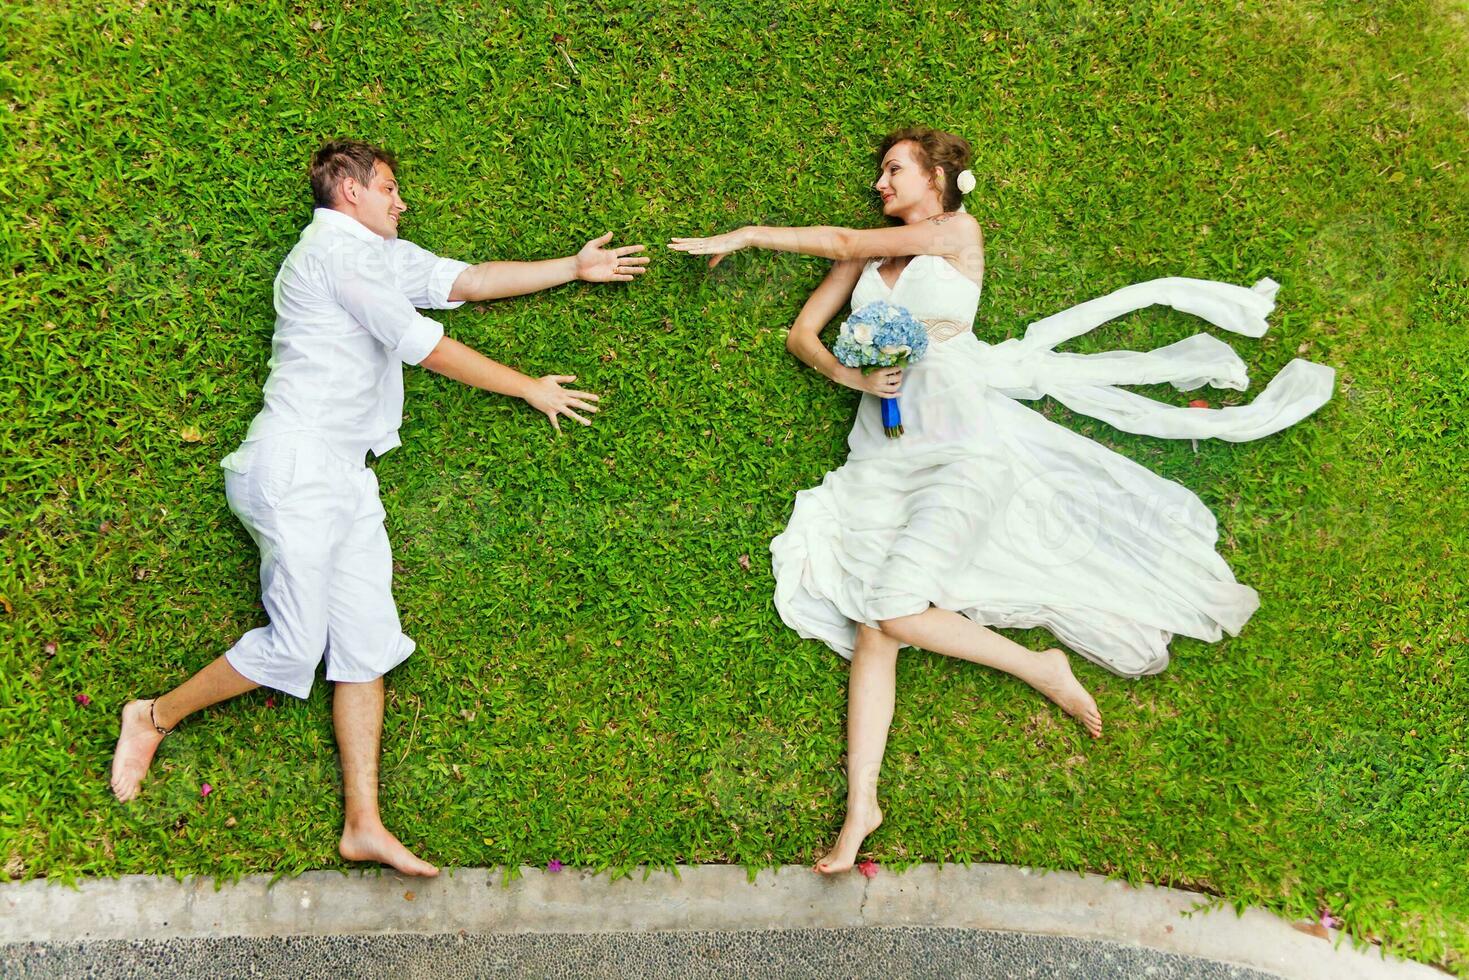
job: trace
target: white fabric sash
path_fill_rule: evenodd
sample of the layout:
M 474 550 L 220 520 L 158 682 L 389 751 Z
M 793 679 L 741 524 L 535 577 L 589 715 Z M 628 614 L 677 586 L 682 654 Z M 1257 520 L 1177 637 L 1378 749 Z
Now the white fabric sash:
M 1049 395 L 1076 412 L 1098 419 L 1125 431 L 1167 438 L 1216 438 L 1237 443 L 1264 437 L 1298 422 L 1325 404 L 1333 393 L 1335 370 L 1297 357 L 1285 366 L 1249 405 L 1212 409 L 1172 406 L 1115 386 L 1169 382 L 1182 392 L 1204 385 L 1244 391 L 1249 382 L 1245 365 L 1229 345 L 1205 333 L 1149 352 L 1115 351 L 1087 355 L 1055 352 L 1053 348 L 1125 313 L 1160 303 L 1201 317 L 1219 328 L 1255 338 L 1267 332 L 1266 318 L 1273 309 L 1278 283 L 1266 277 L 1250 288 L 1209 280 L 1167 277 L 1131 285 L 1030 324 L 1024 337 L 1011 339 L 985 350 L 986 376 L 992 387 L 1013 398 L 1030 400 Z

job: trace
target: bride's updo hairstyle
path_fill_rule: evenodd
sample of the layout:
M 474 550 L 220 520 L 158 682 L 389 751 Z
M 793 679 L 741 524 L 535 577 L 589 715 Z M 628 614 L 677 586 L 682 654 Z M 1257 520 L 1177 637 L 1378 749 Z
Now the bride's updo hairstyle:
M 943 176 L 934 175 L 941 193 L 941 200 L 945 211 L 956 211 L 961 204 L 963 196 L 956 183 L 957 176 L 967 168 L 972 156 L 971 147 L 967 140 L 947 132 L 924 127 L 909 127 L 893 132 L 884 138 L 877 152 L 878 164 L 895 144 L 905 141 L 912 141 L 916 147 L 915 155 L 919 163 L 932 173 L 934 168 L 943 166 Z

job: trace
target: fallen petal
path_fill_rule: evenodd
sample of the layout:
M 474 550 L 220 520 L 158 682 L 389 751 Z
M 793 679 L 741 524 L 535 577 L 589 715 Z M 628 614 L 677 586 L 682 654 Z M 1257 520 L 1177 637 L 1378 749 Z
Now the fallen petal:
M 1302 921 L 1292 922 L 1291 925 L 1297 931 L 1323 939 L 1330 939 L 1329 932 L 1316 921 Z
M 206 782 L 201 785 L 200 791 L 201 797 L 206 797 L 213 792 L 213 787 L 208 783 Z
M 876 862 L 869 860 L 861 862 L 858 866 L 859 872 L 865 877 L 869 879 L 876 877 L 878 873 L 879 867 Z

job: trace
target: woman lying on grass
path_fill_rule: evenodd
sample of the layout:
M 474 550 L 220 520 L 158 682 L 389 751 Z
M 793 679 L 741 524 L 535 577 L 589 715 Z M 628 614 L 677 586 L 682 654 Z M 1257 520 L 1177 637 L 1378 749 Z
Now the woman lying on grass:
M 1158 673 L 1168 664 L 1168 644 L 1175 633 L 1210 641 L 1240 631 L 1258 606 L 1256 591 L 1239 583 L 1216 551 L 1216 519 L 1193 493 L 1016 402 L 1048 393 L 1074 409 L 1130 431 L 1171 438 L 1255 439 L 1291 425 L 1330 399 L 1333 371 L 1301 360 L 1291 362 L 1252 405 L 1216 410 L 1168 406 L 1111 386 L 1169 381 L 1180 387 L 1247 387 L 1243 364 L 1228 345 L 1203 334 L 1149 353 L 1057 354 L 1051 348 L 1125 312 L 1161 302 L 1226 328 L 1259 337 L 1273 304 L 1274 283 L 1267 279 L 1253 287 L 1170 277 L 1131 286 L 1033 324 L 1024 339 L 985 343 L 973 332 L 984 272 L 983 232 L 961 201 L 974 184 L 968 142 L 945 131 L 902 129 L 881 141 L 875 190 L 890 226 L 870 229 L 745 227 L 709 238 L 674 238 L 670 248 L 718 261 L 747 246 L 794 252 L 835 260 L 796 318 L 786 345 L 797 358 L 832 380 L 862 393 L 846 462 L 815 487 L 798 493 L 789 525 L 771 544 L 777 608 L 787 625 L 850 659 L 846 820 L 834 848 L 815 867 L 829 874 L 852 868 L 864 839 L 882 823 L 876 787 L 895 701 L 895 668 L 899 649 L 912 645 L 1018 676 L 1073 717 L 1095 738 L 1102 734 L 1101 712 L 1060 649 L 1031 652 L 992 629 L 1046 627 L 1071 649 L 1124 677 Z M 843 363 L 820 343 L 819 331 L 846 305 L 855 315 L 874 306 L 923 324 L 927 355 L 906 365 L 866 371 Z M 901 396 L 901 427 L 891 425 L 881 402 Z M 914 352 L 907 346 L 883 351 L 901 363 Z

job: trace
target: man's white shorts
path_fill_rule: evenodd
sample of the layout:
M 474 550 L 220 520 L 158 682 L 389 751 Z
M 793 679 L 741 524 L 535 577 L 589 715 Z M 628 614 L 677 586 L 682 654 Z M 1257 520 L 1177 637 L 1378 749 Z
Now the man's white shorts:
M 301 698 L 308 697 L 318 665 L 325 657 L 327 681 L 366 682 L 382 676 L 413 653 L 416 645 L 402 633 L 391 589 L 392 560 L 375 473 L 358 457 L 355 461 L 309 433 L 289 433 L 258 440 L 232 459 L 244 458 L 243 473 L 226 469 L 225 485 L 229 506 L 250 533 L 260 550 L 260 585 L 270 625 L 249 631 L 226 653 L 229 663 L 247 679 Z

